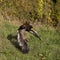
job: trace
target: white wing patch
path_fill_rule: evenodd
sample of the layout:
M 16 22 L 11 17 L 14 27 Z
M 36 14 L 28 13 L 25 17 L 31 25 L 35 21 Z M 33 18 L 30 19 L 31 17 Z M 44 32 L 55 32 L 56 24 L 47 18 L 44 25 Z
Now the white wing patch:
M 21 41 L 20 34 L 18 32 L 18 37 L 17 37 L 19 45 L 19 46 L 23 46 L 23 43 Z

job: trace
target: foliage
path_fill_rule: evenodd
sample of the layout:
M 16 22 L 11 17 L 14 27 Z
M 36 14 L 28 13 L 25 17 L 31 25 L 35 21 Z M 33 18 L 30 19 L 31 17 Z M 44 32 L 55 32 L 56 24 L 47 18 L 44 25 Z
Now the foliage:
M 0 0 L 0 60 L 21 60 L 19 59 L 24 60 L 60 60 L 60 0 L 11 0 L 13 1 L 9 0 Z M 29 53 L 25 54 L 24 54 L 19 50 L 17 46 L 18 46 L 17 39 L 16 40 L 17 36 L 17 29 L 21 22 L 22 21 L 24 22 L 26 20 L 33 22 L 32 21 L 34 22 L 35 21 L 37 22 L 33 24 L 36 24 L 34 25 L 34 29 L 39 33 L 39 35 L 43 40 L 44 41 L 40 41 L 39 39 L 28 33 L 27 34 L 28 44 L 30 49 Z M 54 28 L 49 26 L 50 25 L 55 27 L 55 30 Z M 38 23 L 39 21 L 39 25 Z M 41 25 L 40 23 L 41 21 Z M 57 25 L 57 29 L 56 27 Z M 8 38 L 9 36 L 9 40 Z
M 0 0 L 0 10 L 3 16 L 6 20 L 24 20 L 35 21 L 35 20 L 39 21 L 43 23 L 46 23 L 53 26 L 59 26 L 60 24 L 60 18 L 59 20 L 60 16 L 60 1 L 58 0 L 25 0 L 27 1 L 23 0 L 22 1 L 20 0 L 11 0 L 13 1 L 9 0 Z

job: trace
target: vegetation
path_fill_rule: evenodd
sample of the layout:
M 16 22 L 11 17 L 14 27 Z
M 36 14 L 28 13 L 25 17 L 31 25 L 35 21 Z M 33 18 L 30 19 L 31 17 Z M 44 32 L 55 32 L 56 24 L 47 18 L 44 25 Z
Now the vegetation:
M 22 1 L 20 0 L 11 0 L 13 1 L 9 0 L 0 0 L 0 10 L 1 12 L 7 20 L 16 20 L 14 19 L 18 20 L 16 19 L 23 20 L 35 21 L 35 20 L 45 23 L 55 26 L 56 26 L 60 25 L 60 19 L 59 21 L 60 15 L 60 1 L 58 0 L 32 0 L 34 1 L 30 0 L 25 0 L 27 1 L 23 0 Z
M 13 1 L 9 0 L 0 0 L 0 60 L 60 60 L 60 0 L 11 0 Z M 27 33 L 28 45 L 30 50 L 27 54 L 23 54 L 18 48 L 17 37 L 17 30 L 20 25 L 25 21 L 26 21 L 26 20 L 31 22 L 31 25 L 32 23 L 34 27 L 33 29 L 37 31 L 42 39 L 42 41 L 39 40 L 39 39 L 28 33 Z
M 37 31 L 42 39 L 44 41 L 40 41 L 39 39 L 28 33 L 27 37 L 28 41 L 28 45 L 30 50 L 29 53 L 25 54 L 22 53 L 17 47 L 18 43 L 17 45 L 17 38 L 16 40 L 17 31 L 16 33 L 18 26 L 19 25 L 14 25 L 11 23 L 7 21 L 2 21 L 4 22 L 0 22 L 0 60 L 60 60 L 60 32 L 49 27 L 50 26 L 43 25 L 43 27 L 38 28 L 40 29 L 35 29 L 35 28 L 33 29 L 37 30 Z

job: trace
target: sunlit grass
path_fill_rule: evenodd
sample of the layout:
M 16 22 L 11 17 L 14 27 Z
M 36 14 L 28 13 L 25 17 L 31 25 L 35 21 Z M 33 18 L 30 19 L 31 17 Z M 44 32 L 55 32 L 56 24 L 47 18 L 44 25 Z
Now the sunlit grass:
M 17 44 L 17 40 L 13 38 L 10 40 L 7 38 L 10 34 L 13 36 L 17 35 L 17 30 L 18 26 L 16 26 L 7 22 L 4 22 L 0 24 L 0 60 L 60 60 L 60 33 L 56 32 L 58 31 L 52 30 L 47 26 L 44 26 L 42 27 L 38 30 L 37 31 L 42 39 L 44 41 L 40 41 L 39 39 L 32 35 L 28 33 L 27 34 L 28 39 L 27 37 L 28 40 L 28 44 L 30 51 L 29 49 L 29 53 L 25 54 L 24 54 L 17 48 L 14 46 Z M 12 43 L 11 41 L 12 39 Z

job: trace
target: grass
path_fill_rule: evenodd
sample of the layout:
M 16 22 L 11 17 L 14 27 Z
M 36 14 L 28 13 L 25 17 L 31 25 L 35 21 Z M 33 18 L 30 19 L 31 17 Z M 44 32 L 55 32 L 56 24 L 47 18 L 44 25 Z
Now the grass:
M 48 27 L 50 26 L 46 26 L 46 25 L 38 29 L 39 30 L 36 29 L 39 34 L 41 37 L 43 41 L 40 41 L 39 39 L 28 33 L 27 32 L 28 45 L 30 50 L 29 53 L 25 54 L 23 54 L 17 47 L 16 49 L 17 41 L 15 38 L 14 40 L 14 36 L 18 35 L 17 34 L 17 30 L 18 26 L 14 24 L 14 25 L 8 22 L 9 21 L 3 21 L 5 22 L 0 22 L 0 60 L 60 60 L 60 32 L 52 29 L 50 28 Z M 7 38 L 10 37 L 10 39 Z M 11 37 L 12 35 L 13 37 Z

